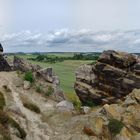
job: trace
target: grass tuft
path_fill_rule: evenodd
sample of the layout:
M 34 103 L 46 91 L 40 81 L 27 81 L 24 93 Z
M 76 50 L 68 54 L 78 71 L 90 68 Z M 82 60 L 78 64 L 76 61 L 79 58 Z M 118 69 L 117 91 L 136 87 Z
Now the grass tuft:
M 28 81 L 32 83 L 34 82 L 34 79 L 33 74 L 30 70 L 29 72 L 26 72 L 24 76 L 24 80 Z
M 76 94 L 68 93 L 67 92 L 66 96 L 69 101 L 72 102 L 76 110 L 81 110 L 81 107 L 82 105 L 77 95 Z
M 52 87 L 53 86 L 49 86 L 46 92 L 45 93 L 46 96 L 51 96 L 53 94 L 54 90 Z
M 115 135 L 119 134 L 122 129 L 124 125 L 122 122 L 116 119 L 110 119 L 109 122 L 108 127 L 110 131 L 113 135 Z

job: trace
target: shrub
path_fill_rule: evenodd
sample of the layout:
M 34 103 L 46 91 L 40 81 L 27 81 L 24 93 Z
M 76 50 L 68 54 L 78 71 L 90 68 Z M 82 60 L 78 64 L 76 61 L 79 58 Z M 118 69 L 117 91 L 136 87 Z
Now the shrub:
M 47 96 L 53 95 L 51 94 L 54 92 L 54 88 L 53 90 L 52 86 L 49 86 L 47 92 L 44 94 Z
M 108 127 L 110 131 L 113 135 L 119 134 L 122 129 L 124 125 L 122 122 L 116 119 L 110 119 L 109 122 Z
M 23 103 L 24 107 L 25 107 L 34 112 L 39 114 L 41 112 L 39 108 L 39 107 L 32 103 Z
M 33 74 L 30 70 L 29 72 L 26 72 L 24 76 L 24 80 L 28 81 L 32 83 L 34 82 Z
M 2 92 L 0 92 L 0 110 L 3 110 L 4 106 L 6 105 L 4 96 Z

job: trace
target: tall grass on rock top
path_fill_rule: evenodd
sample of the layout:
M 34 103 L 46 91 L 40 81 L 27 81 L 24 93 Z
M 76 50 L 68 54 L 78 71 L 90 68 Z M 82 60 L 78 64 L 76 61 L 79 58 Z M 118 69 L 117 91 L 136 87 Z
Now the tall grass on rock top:
M 32 72 L 30 71 L 28 72 L 26 72 L 24 76 L 24 80 L 28 81 L 32 83 L 34 82 L 34 77 Z

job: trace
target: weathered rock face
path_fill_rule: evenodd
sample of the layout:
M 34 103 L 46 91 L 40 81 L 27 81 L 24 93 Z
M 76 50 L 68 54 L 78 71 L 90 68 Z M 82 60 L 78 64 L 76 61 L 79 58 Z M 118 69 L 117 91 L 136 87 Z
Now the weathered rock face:
M 93 102 L 99 104 L 104 103 L 102 104 L 108 103 L 112 103 L 116 102 L 120 99 L 122 99 L 128 94 L 135 88 L 140 88 L 140 58 L 137 56 L 130 54 L 122 52 L 117 52 L 113 51 L 109 50 L 111 51 L 104 51 L 100 57 L 99 56 L 98 62 L 94 65 L 84 65 L 79 67 L 76 72 L 76 77 L 75 90 L 80 99 L 82 103 L 87 104 Z
M 31 72 L 33 73 L 34 79 L 35 79 L 37 84 L 39 85 L 38 87 L 43 88 L 41 87 L 40 86 L 40 85 L 43 86 L 44 92 L 48 91 L 49 87 L 51 87 L 53 91 L 52 90 L 51 96 L 53 99 L 59 102 L 64 100 L 65 98 L 64 93 L 60 88 L 59 86 L 60 82 L 58 77 L 54 72 L 52 68 L 43 68 L 38 65 L 34 65 L 23 59 L 19 57 L 15 56 L 14 57 L 13 66 L 13 70 L 18 70 L 24 72 L 32 71 Z M 24 82 L 24 87 L 25 85 L 24 89 L 29 89 L 30 85 L 26 82 Z
M 14 56 L 13 67 L 14 70 L 19 70 L 25 72 L 30 71 L 34 71 L 32 72 L 40 70 L 42 68 L 38 65 L 32 65 L 32 64 L 28 62 L 23 59 L 16 56 Z
M 14 56 L 13 67 L 14 70 L 19 70 L 23 72 L 27 72 L 30 71 L 34 72 L 36 76 L 42 78 L 48 82 L 53 83 L 55 85 L 59 85 L 59 80 L 57 76 L 55 74 L 52 68 L 44 68 L 44 69 L 42 68 L 38 65 L 34 65 L 23 59 L 16 56 Z
M 53 69 L 51 68 L 44 68 L 46 69 L 42 69 L 37 71 L 37 75 L 42 77 L 42 78 L 48 82 L 52 83 L 56 85 L 59 85 L 59 79 L 58 78 L 53 71 Z
M 6 60 L 3 55 L 3 48 L 1 44 L 0 45 L 0 71 L 10 71 L 11 69 L 11 68 Z
M 11 68 L 3 56 L 4 55 L 0 55 L 0 71 L 11 71 Z

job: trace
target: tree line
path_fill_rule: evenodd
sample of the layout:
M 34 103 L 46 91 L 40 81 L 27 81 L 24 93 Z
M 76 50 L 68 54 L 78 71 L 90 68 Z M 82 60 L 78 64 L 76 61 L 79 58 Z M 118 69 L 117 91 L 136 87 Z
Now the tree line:
M 46 54 L 40 54 L 38 55 L 34 58 L 27 58 L 30 60 L 42 62 L 47 62 L 51 63 L 62 62 L 65 60 L 97 60 L 99 58 L 99 54 L 98 53 L 96 54 L 88 54 L 78 53 L 74 53 L 74 55 L 70 57 L 64 57 L 60 56 L 62 57 L 58 56 L 60 57 L 56 56 L 50 56 Z

